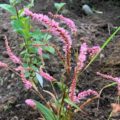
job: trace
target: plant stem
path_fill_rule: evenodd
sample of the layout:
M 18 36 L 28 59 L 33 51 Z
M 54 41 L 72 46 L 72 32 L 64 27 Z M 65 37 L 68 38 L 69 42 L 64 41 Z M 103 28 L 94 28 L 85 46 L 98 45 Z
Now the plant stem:
M 103 90 L 114 85 L 117 85 L 117 83 L 115 82 L 112 83 L 107 85 L 102 88 L 99 93 L 99 97 L 100 97 Z M 98 98 L 97 108 L 98 110 L 99 105 L 99 101 L 100 101 Z
M 66 95 L 66 88 L 64 88 L 63 92 L 63 96 L 61 102 L 58 114 L 59 118 L 59 120 L 61 120 L 61 115 L 62 107 L 65 107 L 63 106 L 64 104 L 64 99 Z

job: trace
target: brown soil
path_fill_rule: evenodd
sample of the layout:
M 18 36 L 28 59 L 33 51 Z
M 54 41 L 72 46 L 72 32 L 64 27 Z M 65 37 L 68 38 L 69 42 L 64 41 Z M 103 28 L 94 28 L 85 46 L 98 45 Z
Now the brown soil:
M 78 40 L 74 41 L 73 50 L 78 50 L 82 39 L 84 39 L 90 46 L 95 45 L 102 45 L 114 30 L 118 26 L 120 25 L 120 5 L 119 1 L 111 2 L 110 1 L 104 2 L 106 1 L 99 2 L 98 0 L 94 3 L 91 2 L 92 6 L 98 10 L 103 12 L 103 14 L 98 14 L 96 13 L 92 16 L 85 16 L 80 10 L 80 13 L 73 8 L 67 11 L 65 15 L 71 18 L 75 22 L 78 27 Z M 33 98 L 38 99 L 32 93 L 25 90 L 20 80 L 11 71 L 7 71 L 3 69 L 0 69 L 0 120 L 38 120 L 39 116 L 38 112 L 35 111 L 26 106 L 24 102 L 26 98 Z M 110 74 L 114 76 L 120 76 L 120 34 L 117 34 L 115 37 L 100 55 L 101 57 L 94 62 L 80 77 L 77 86 L 78 90 L 80 91 L 88 89 L 93 89 L 99 91 L 101 88 L 110 83 L 109 81 L 101 78 L 95 74 L 98 71 Z M 87 114 L 87 116 L 80 112 L 75 114 L 73 120 L 107 120 L 110 113 L 112 109 L 110 105 L 116 101 L 116 95 L 117 93 L 116 86 L 112 86 L 112 87 L 105 89 L 99 99 L 99 106 L 97 110 L 98 100 L 96 100 L 91 104 L 85 107 L 84 109 Z M 12 65 L 6 55 L 4 43 L 3 35 L 7 35 L 10 45 L 14 51 L 18 54 L 20 50 L 18 46 L 21 40 L 12 29 L 10 24 L 9 15 L 6 11 L 0 9 L 0 61 L 4 61 L 11 65 Z M 34 11 L 47 13 L 51 8 L 53 4 L 52 0 L 50 0 L 49 4 L 46 4 L 45 0 L 41 0 L 36 2 Z M 59 71 L 55 67 L 57 62 L 54 57 L 53 63 L 49 63 L 49 67 L 48 71 L 53 73 L 54 76 L 59 76 Z M 120 120 L 120 113 L 116 116 L 110 119 L 112 120 Z

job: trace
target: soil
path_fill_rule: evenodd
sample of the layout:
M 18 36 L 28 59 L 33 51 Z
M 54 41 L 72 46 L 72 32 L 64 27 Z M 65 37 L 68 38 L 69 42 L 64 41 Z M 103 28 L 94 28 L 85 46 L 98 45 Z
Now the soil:
M 77 40 L 73 41 L 73 51 L 79 50 L 80 45 L 82 40 L 86 41 L 90 46 L 97 45 L 102 45 L 115 29 L 116 27 L 120 26 L 120 1 L 107 1 L 101 0 L 103 1 L 96 0 L 96 2 L 90 2 L 90 5 L 96 9 L 94 10 L 98 10 L 102 12 L 102 14 L 98 13 L 94 13 L 94 15 L 90 16 L 84 15 L 83 11 L 77 6 L 77 10 L 73 7 L 68 6 L 67 13 L 64 13 L 64 15 L 71 18 L 75 23 L 78 27 L 78 36 Z M 0 120 L 39 120 L 39 113 L 35 111 L 26 106 L 24 100 L 30 98 L 37 99 L 35 95 L 31 92 L 26 91 L 21 81 L 17 78 L 15 74 L 8 70 L 0 69 Z M 117 34 L 114 38 L 102 52 L 97 60 L 85 71 L 80 75 L 79 80 L 76 88 L 80 91 L 89 89 L 93 89 L 99 91 L 107 84 L 111 83 L 111 81 L 105 80 L 95 74 L 98 71 L 109 74 L 113 76 L 120 76 L 120 34 Z M 74 114 L 73 120 L 107 120 L 110 114 L 111 110 L 111 103 L 115 103 L 117 94 L 116 86 L 111 86 L 111 87 L 104 89 L 99 99 L 99 107 L 98 104 L 98 100 L 94 100 L 91 104 L 85 107 L 84 110 L 87 114 L 87 115 L 80 112 Z M 20 51 L 19 44 L 21 42 L 21 38 L 12 30 L 10 23 L 9 15 L 5 10 L 0 9 L 0 61 L 4 61 L 12 66 L 11 62 L 6 54 L 3 36 L 7 35 L 10 45 L 13 51 L 18 55 Z M 51 0 L 46 4 L 45 0 L 39 0 L 41 1 L 36 1 L 34 11 L 42 13 L 46 13 L 51 10 L 54 11 L 53 6 L 53 1 Z M 53 74 L 54 76 L 59 77 L 59 71 L 61 70 L 56 70 L 55 66 L 58 65 L 57 59 L 53 58 L 53 61 L 48 62 L 48 66 L 47 70 Z M 120 114 L 116 114 L 118 115 L 112 117 L 111 120 L 120 120 Z M 79 2 L 80 4 L 84 4 Z

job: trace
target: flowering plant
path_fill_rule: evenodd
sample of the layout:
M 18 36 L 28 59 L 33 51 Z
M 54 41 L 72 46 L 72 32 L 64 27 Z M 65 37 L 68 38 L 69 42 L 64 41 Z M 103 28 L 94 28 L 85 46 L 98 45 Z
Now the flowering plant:
M 29 62 L 27 67 L 24 66 L 25 62 L 28 62 L 23 59 L 18 58 L 12 51 L 10 47 L 6 35 L 5 37 L 5 41 L 6 49 L 10 59 L 11 59 L 13 63 L 18 64 L 18 68 L 11 68 L 8 64 L 1 62 L 0 63 L 0 67 L 4 67 L 5 68 L 10 69 L 18 75 L 21 79 L 26 89 L 34 91 L 39 97 L 43 100 L 44 104 L 32 99 L 28 99 L 24 102 L 34 109 L 38 109 L 41 113 L 44 119 L 49 120 L 70 120 L 72 115 L 72 111 L 83 111 L 84 106 L 89 103 L 88 102 L 88 101 L 81 105 L 80 104 L 81 99 L 86 99 L 86 97 L 92 95 L 95 97 L 91 98 L 91 101 L 98 97 L 100 95 L 94 90 L 89 89 L 84 91 L 78 92 L 76 92 L 76 86 L 78 79 L 78 78 L 80 71 L 84 69 L 86 60 L 87 60 L 87 55 L 90 55 L 90 58 L 95 56 L 96 54 L 100 52 L 100 48 L 99 46 L 95 46 L 91 48 L 90 49 L 84 41 L 81 45 L 76 62 L 76 66 L 72 69 L 71 62 L 71 56 L 72 40 L 71 36 L 72 34 L 75 39 L 77 35 L 77 28 L 73 21 L 70 19 L 58 14 L 55 15 L 51 13 L 49 15 L 53 18 L 51 18 L 46 15 L 34 13 L 27 8 L 25 8 L 24 11 L 25 19 L 30 19 L 30 18 L 34 21 L 36 21 L 42 24 L 45 28 L 42 32 L 47 33 L 56 37 L 60 39 L 60 40 L 63 44 L 62 50 L 57 46 L 53 44 L 49 43 L 44 44 L 39 42 L 32 42 L 32 46 L 37 48 L 37 52 L 41 61 L 41 62 L 40 66 L 36 66 L 40 68 L 39 69 L 35 69 L 31 66 L 31 62 Z M 59 79 L 54 77 L 45 71 L 45 63 L 43 55 L 44 49 L 44 47 L 48 47 L 49 45 L 53 47 L 55 49 L 56 53 L 61 61 L 62 61 L 64 69 L 64 73 L 61 74 L 62 77 Z M 34 80 L 36 76 L 37 78 L 40 83 L 41 87 L 41 91 L 49 95 L 51 99 L 47 100 L 45 99 L 43 93 L 42 95 L 40 91 Z M 43 78 L 49 82 L 52 90 L 50 91 L 44 89 L 43 82 L 44 82 Z M 62 27 L 61 27 L 60 23 L 55 21 L 57 19 L 55 18 L 62 20 L 70 30 L 70 31 L 67 30 Z M 29 77 L 27 77 L 25 73 L 30 73 L 33 74 Z M 59 88 L 59 93 L 58 90 L 57 92 L 55 87 L 56 83 Z M 71 85 L 70 85 L 66 82 L 71 81 Z
M 23 60 L 25 64 L 22 65 L 27 68 L 27 67 L 31 66 L 33 69 L 37 70 L 37 67 L 35 66 L 39 66 L 41 65 L 41 61 L 39 57 L 38 56 L 39 52 L 39 48 L 35 47 L 35 44 L 47 44 L 49 45 L 42 47 L 44 46 L 41 46 L 42 48 L 46 53 L 45 55 L 43 52 L 43 56 L 45 59 L 49 59 L 49 54 L 54 54 L 55 52 L 54 47 L 50 45 L 48 44 L 49 42 L 51 38 L 51 35 L 47 33 L 43 33 L 41 30 L 34 28 L 30 22 L 30 19 L 27 17 L 25 17 L 23 11 L 24 11 L 24 7 L 21 4 L 21 3 L 25 5 L 25 7 L 30 8 L 34 6 L 34 0 L 29 0 L 32 2 L 29 2 L 21 0 L 9 0 L 9 3 L 11 4 L 0 4 L 0 7 L 6 10 L 10 13 L 11 13 L 11 24 L 14 31 L 21 37 L 23 42 L 20 43 L 21 53 L 20 53 Z M 26 77 L 31 77 L 29 72 L 27 72 L 25 73 Z M 32 76 L 35 76 L 34 72 Z

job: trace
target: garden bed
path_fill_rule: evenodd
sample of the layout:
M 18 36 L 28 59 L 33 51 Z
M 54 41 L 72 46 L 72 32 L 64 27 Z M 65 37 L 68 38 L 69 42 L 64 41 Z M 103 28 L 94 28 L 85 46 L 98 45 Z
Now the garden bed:
M 91 46 L 96 45 L 102 45 L 108 37 L 112 34 L 114 29 L 120 25 L 120 15 L 119 11 L 120 11 L 119 1 L 115 2 L 105 1 L 99 2 L 99 1 L 95 3 L 91 3 L 96 9 L 103 12 L 102 14 L 96 13 L 92 16 L 87 16 L 83 14 L 83 12 L 74 11 L 74 8 L 67 10 L 66 16 L 71 18 L 75 23 L 78 28 L 78 36 L 77 40 L 73 41 L 73 52 L 78 51 L 82 40 L 83 40 Z M 0 120 L 38 120 L 39 116 L 38 112 L 35 111 L 26 106 L 25 99 L 30 98 L 36 99 L 36 96 L 32 93 L 25 90 L 23 85 L 21 81 L 17 78 L 15 74 L 10 71 L 7 71 L 3 69 L 0 69 Z M 109 74 L 113 76 L 120 76 L 120 34 L 117 34 L 114 38 L 102 52 L 96 61 L 85 71 L 83 73 L 79 78 L 77 85 L 77 87 L 80 91 L 88 89 L 93 89 L 99 91 L 106 85 L 111 82 L 102 78 L 96 75 L 97 70 L 98 71 Z M 80 112 L 75 114 L 73 120 L 107 120 L 108 117 L 111 111 L 111 103 L 114 103 L 116 101 L 116 97 L 117 91 L 116 86 L 112 86 L 112 87 L 105 89 L 99 99 L 99 108 L 98 105 L 98 101 L 97 99 L 89 105 L 84 108 L 87 115 Z M 20 51 L 19 45 L 21 41 L 21 37 L 16 35 L 16 34 L 12 29 L 10 23 L 9 15 L 5 10 L 0 9 L 0 61 L 4 61 L 11 65 L 12 65 L 8 58 L 7 59 L 6 53 L 3 36 L 7 35 L 9 42 L 10 46 L 12 46 L 13 51 L 18 55 Z M 50 57 L 54 60 L 48 62 L 47 71 L 52 73 L 54 76 L 59 78 L 60 66 L 56 59 L 52 56 Z M 49 5 L 41 0 L 36 2 L 34 11 L 42 13 L 47 13 L 50 9 L 52 5 L 52 1 Z M 120 114 L 111 119 L 114 120 L 120 120 Z M 59 66 L 57 71 L 55 66 Z

